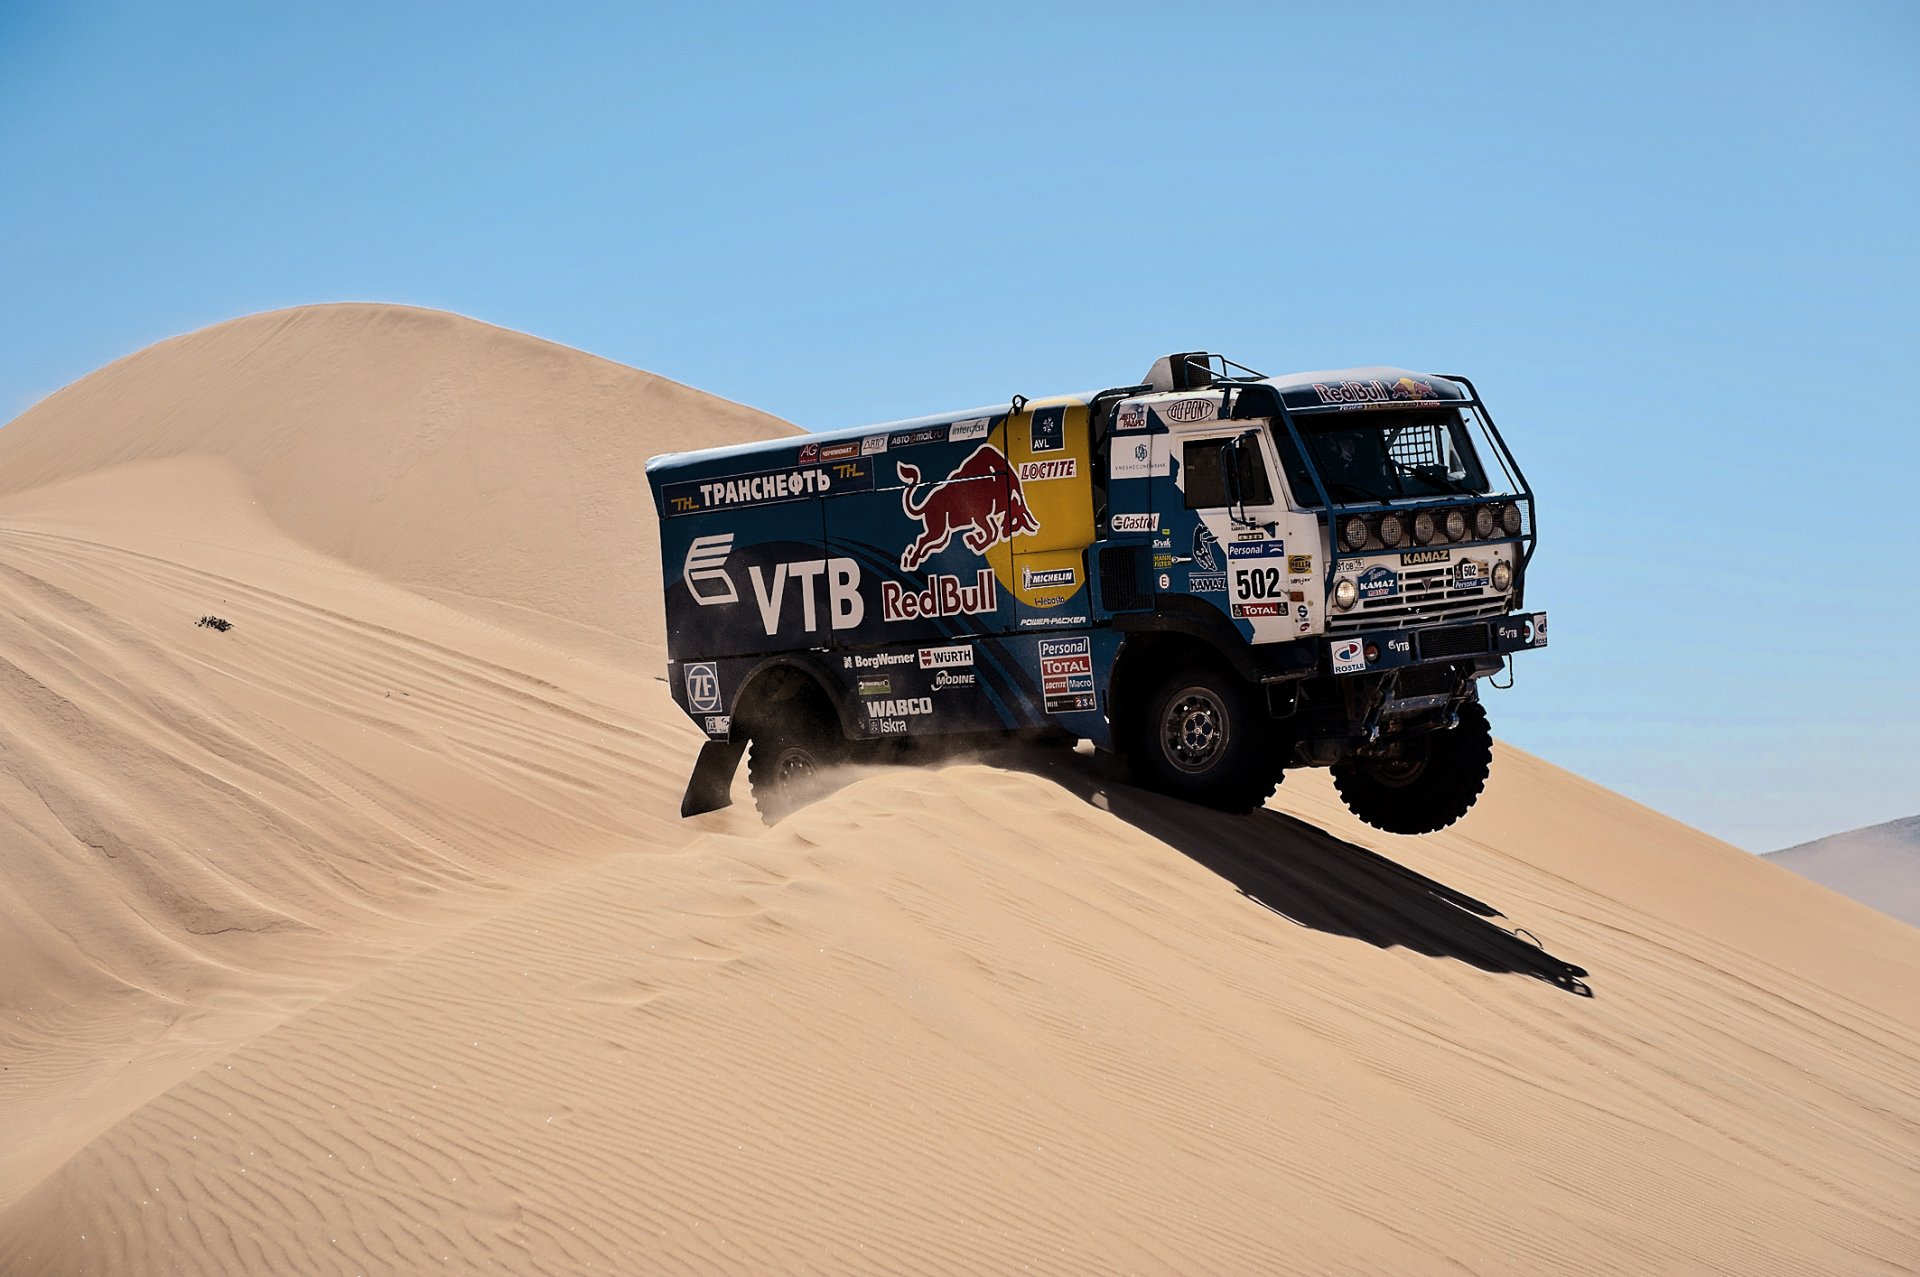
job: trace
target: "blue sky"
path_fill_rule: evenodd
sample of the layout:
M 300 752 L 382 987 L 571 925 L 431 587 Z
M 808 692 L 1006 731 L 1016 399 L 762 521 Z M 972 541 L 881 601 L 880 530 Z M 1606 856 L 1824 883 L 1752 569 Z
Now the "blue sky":
M 1270 372 L 1383 362 L 1474 377 L 1539 491 L 1543 541 L 1529 595 L 1553 614 L 1554 646 L 1491 703 L 1497 733 L 1522 746 L 1753 850 L 1920 811 L 1920 687 L 1914 547 L 1920 440 L 1920 9 L 1909 3 L 1368 6 L 653 6 L 59 4 L 12 0 L 0 21 L 0 418 L 146 342 L 244 313 L 315 301 L 370 298 L 448 308 L 634 364 L 820 428 L 1133 380 L 1166 351 L 1208 347 Z

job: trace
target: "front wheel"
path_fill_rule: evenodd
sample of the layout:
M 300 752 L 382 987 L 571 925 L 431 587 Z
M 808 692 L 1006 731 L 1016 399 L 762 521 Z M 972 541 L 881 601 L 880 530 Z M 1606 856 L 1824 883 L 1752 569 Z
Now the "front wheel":
M 1472 808 L 1483 789 L 1490 770 L 1493 740 L 1484 707 L 1474 701 L 1462 707 L 1457 725 L 1451 729 L 1424 733 L 1398 743 L 1390 754 L 1374 757 L 1351 757 L 1332 767 L 1333 781 L 1345 805 L 1359 820 L 1387 832 L 1409 835 L 1431 833 L 1451 825 Z
M 1154 685 L 1132 722 L 1127 754 L 1136 778 L 1144 785 L 1186 800 L 1241 813 L 1259 807 L 1273 792 L 1281 772 L 1269 752 L 1265 723 L 1254 689 L 1241 680 L 1208 664 L 1177 669 Z

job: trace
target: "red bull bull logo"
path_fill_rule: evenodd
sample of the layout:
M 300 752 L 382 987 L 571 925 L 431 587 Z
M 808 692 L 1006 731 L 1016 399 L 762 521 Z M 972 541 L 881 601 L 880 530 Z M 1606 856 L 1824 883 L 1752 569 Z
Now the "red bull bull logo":
M 982 555 L 994 545 L 1039 532 L 1040 525 L 1025 500 L 1021 479 L 999 448 L 983 443 L 943 480 L 923 482 L 919 467 L 904 462 L 897 465 L 898 476 L 907 486 L 901 495 L 904 512 L 922 525 L 922 531 L 904 550 L 898 563 L 903 571 L 914 572 L 931 556 L 947 548 L 956 533 L 971 552 Z

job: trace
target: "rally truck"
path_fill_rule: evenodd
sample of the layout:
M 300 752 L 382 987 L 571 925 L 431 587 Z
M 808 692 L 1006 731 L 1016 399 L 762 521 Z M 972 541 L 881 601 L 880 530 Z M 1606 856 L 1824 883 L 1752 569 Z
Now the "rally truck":
M 1547 645 L 1546 615 L 1523 610 L 1527 571 L 1536 543 L 1533 493 L 1470 380 L 1381 367 L 1267 377 L 1217 355 L 1195 352 L 1161 357 L 1140 384 L 878 425 L 651 458 L 646 471 L 660 518 L 671 694 L 707 737 L 683 803 L 683 816 L 722 807 L 743 754 L 757 805 L 770 820 L 819 795 L 835 765 L 1004 736 L 1084 742 L 1122 756 L 1139 783 L 1191 801 L 1237 811 L 1262 805 L 1288 768 L 1330 767 L 1341 798 L 1360 820 L 1410 835 L 1445 828 L 1473 806 L 1490 770 L 1491 738 L 1480 690 L 1508 673 L 1513 654 Z

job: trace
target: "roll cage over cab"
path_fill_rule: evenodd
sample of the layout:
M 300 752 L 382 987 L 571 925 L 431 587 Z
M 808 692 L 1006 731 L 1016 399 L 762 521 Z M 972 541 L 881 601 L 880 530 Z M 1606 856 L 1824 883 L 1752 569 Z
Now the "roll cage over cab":
M 1345 803 L 1366 822 L 1402 834 L 1443 828 L 1470 809 L 1487 779 L 1492 743 L 1479 688 L 1518 652 L 1547 644 L 1546 615 L 1523 611 L 1527 571 L 1536 543 L 1533 495 L 1470 380 L 1381 367 L 1268 378 L 1217 356 L 1195 353 L 1163 357 L 1137 385 L 765 443 L 652 458 L 647 473 L 661 519 L 671 690 L 707 738 L 682 814 L 724 806 L 730 777 L 746 749 L 755 799 L 770 819 L 824 791 L 832 763 L 993 734 L 1079 738 L 1124 755 L 1140 782 L 1193 801 L 1245 810 L 1264 802 L 1287 768 L 1330 766 Z

